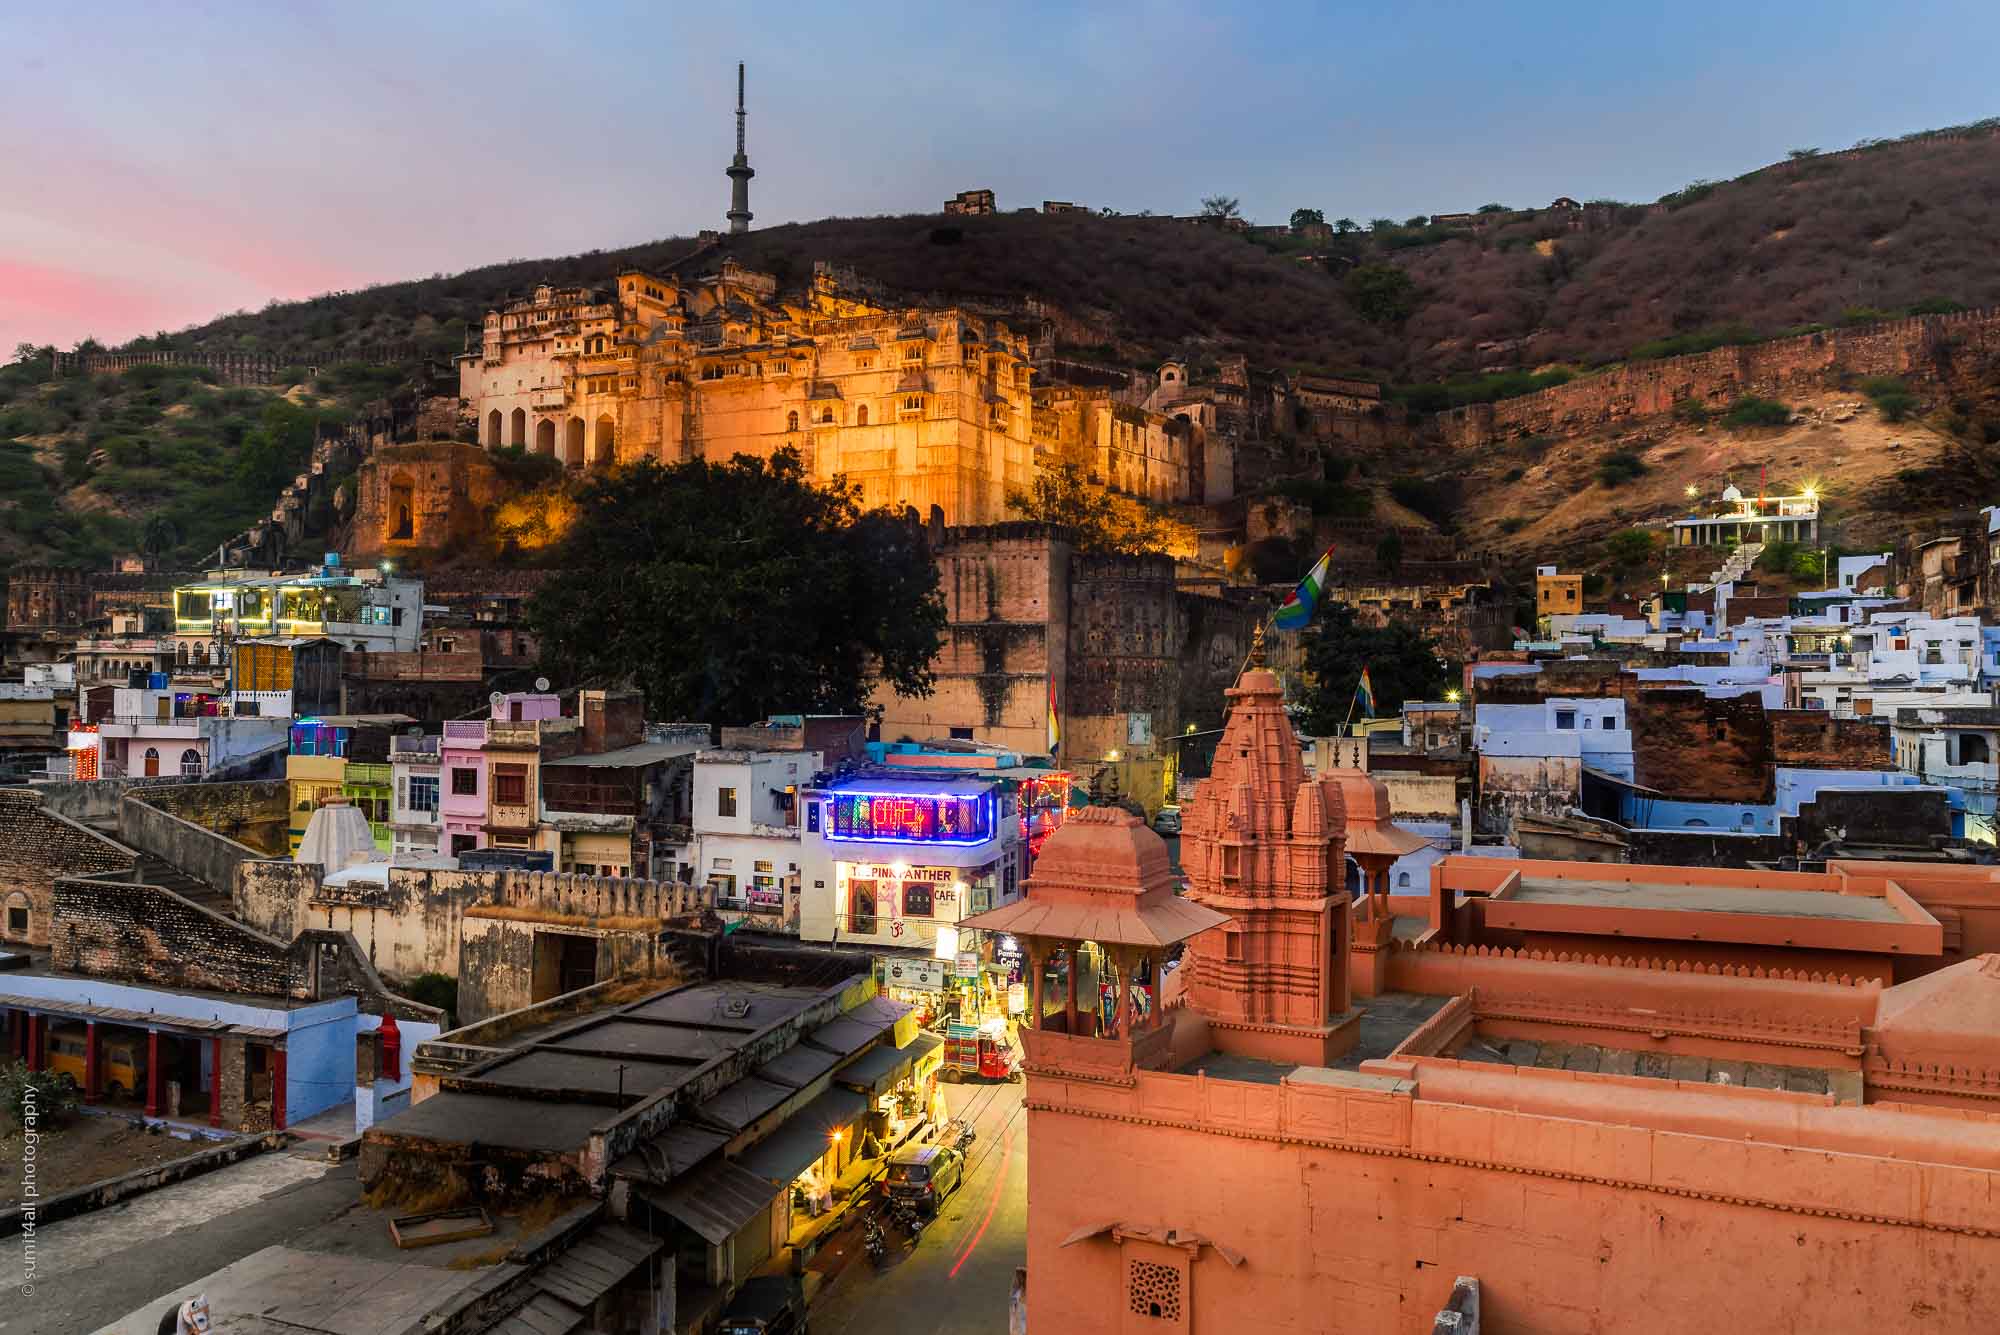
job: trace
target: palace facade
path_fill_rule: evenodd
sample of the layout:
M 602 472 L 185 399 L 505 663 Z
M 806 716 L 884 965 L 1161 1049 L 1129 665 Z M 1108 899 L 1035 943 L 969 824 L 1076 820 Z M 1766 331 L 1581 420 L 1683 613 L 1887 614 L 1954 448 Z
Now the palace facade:
M 780 296 L 777 279 L 725 259 L 715 274 L 694 279 L 623 270 L 609 294 L 583 287 L 545 287 L 486 316 L 480 349 L 460 357 L 460 392 L 488 449 L 518 447 L 584 470 L 648 457 L 666 462 L 798 451 L 818 481 L 843 475 L 861 488 L 864 504 L 939 510 L 946 524 L 986 524 L 1005 518 L 1007 491 L 1028 486 L 1035 465 L 1028 339 L 1002 322 L 956 308 L 893 307 L 846 293 L 823 264 L 804 294 Z

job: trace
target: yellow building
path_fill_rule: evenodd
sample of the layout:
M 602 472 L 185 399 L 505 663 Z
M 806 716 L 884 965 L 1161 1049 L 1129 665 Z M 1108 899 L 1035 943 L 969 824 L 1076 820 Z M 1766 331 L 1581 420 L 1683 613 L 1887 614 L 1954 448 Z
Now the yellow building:
M 776 279 L 725 260 L 716 274 L 693 280 L 625 270 L 610 294 L 549 286 L 486 317 L 480 351 L 460 358 L 461 396 L 475 412 L 482 444 L 553 455 L 577 469 L 650 457 L 665 462 L 797 450 L 816 480 L 843 475 L 861 488 L 864 504 L 940 510 L 947 524 L 984 524 L 1005 518 L 1007 490 L 1027 486 L 1034 466 L 1028 341 L 1001 322 L 956 308 L 895 308 L 855 295 L 823 264 L 804 295 L 781 299 Z
M 1583 612 L 1583 577 L 1579 574 L 1562 574 L 1553 566 L 1537 567 L 1536 592 L 1536 610 L 1538 618 L 1577 614 Z

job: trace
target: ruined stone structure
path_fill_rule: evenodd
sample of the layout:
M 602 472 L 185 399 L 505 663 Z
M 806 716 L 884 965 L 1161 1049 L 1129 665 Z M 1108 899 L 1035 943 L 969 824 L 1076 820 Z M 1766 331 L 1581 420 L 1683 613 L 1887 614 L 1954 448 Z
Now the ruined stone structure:
M 354 558 L 365 561 L 455 548 L 483 536 L 491 510 L 504 497 L 504 486 L 489 455 L 478 446 L 444 439 L 378 447 L 356 476 L 353 516 L 347 550 Z
M 45 809 L 39 794 L 28 788 L 0 789 L 0 939 L 13 944 L 40 947 L 49 945 L 55 881 L 70 876 L 130 878 L 136 860 L 132 852 L 90 829 Z
M 1101 764 L 1121 765 L 1120 791 L 1157 806 L 1176 758 L 1173 743 L 1190 723 L 1214 724 L 1219 690 L 1232 680 L 1248 646 L 1251 626 L 1266 610 L 1253 593 L 1180 587 L 1170 557 L 1079 554 L 1066 530 L 1033 523 L 943 530 L 932 542 L 947 614 L 946 642 L 934 664 L 937 682 L 931 696 L 907 700 L 878 689 L 883 738 L 956 736 L 1046 755 L 1052 694 L 1061 725 L 1061 762 L 1087 775 Z
M 85 573 L 79 569 L 51 567 L 19 567 L 9 572 L 7 579 L 6 628 L 10 630 L 81 627 L 90 616 L 90 599 Z
M 1467 450 L 1518 437 L 1573 434 L 1601 425 L 1670 412 L 1678 401 L 1691 400 L 1717 410 L 1743 394 L 1780 395 L 1803 388 L 1819 389 L 1834 374 L 1898 376 L 1920 383 L 1935 383 L 1963 362 L 1989 362 L 2000 355 L 2000 309 L 1898 319 L 1860 328 L 1832 330 L 1665 359 L 1627 364 L 1521 397 L 1439 413 L 1436 422 L 1447 444 Z
M 695 280 L 625 270 L 608 293 L 547 287 L 486 317 L 480 350 L 460 358 L 461 394 L 473 411 L 486 447 L 517 446 L 581 469 L 641 458 L 672 461 L 796 450 L 819 482 L 842 474 L 861 489 L 864 505 L 940 510 L 946 523 L 988 523 L 1006 515 L 1006 491 L 1028 485 L 1032 474 L 1030 373 L 1027 338 L 1004 323 L 957 308 L 896 307 L 849 294 L 824 265 L 805 293 L 781 296 L 776 279 L 724 259 L 718 273 Z

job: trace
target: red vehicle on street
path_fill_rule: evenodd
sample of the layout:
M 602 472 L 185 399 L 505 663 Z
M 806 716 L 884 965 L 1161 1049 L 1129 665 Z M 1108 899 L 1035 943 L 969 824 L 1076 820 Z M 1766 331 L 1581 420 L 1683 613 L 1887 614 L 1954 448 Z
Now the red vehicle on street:
M 954 1023 L 948 1024 L 941 1075 L 945 1081 L 955 1083 L 970 1079 L 1007 1082 L 1018 1081 L 1021 1077 L 1017 1055 L 1008 1039 L 1005 1020 L 994 1017 L 977 1026 Z

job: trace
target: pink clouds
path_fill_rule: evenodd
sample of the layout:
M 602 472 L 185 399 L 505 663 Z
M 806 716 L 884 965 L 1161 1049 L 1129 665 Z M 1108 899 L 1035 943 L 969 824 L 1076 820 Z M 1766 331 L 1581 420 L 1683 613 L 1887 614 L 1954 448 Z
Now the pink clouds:
M 0 358 L 9 355 L 15 343 L 23 341 L 68 345 L 93 334 L 108 340 L 129 337 L 136 331 L 153 331 L 179 321 L 190 303 L 136 283 L 35 262 L 0 258 Z

